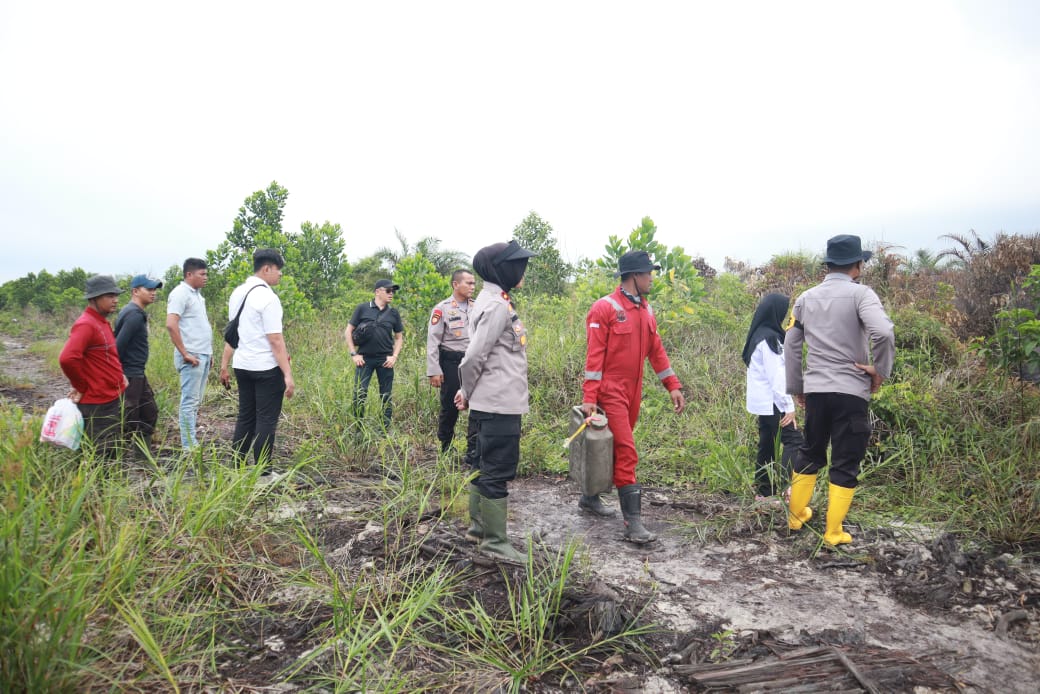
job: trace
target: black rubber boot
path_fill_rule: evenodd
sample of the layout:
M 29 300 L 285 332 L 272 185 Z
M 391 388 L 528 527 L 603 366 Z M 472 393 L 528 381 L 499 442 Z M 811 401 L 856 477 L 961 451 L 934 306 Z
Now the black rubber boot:
M 655 540 L 656 536 L 643 525 L 641 517 L 641 486 L 636 483 L 618 488 L 619 501 L 624 519 L 625 529 L 624 536 L 626 540 L 638 544 L 645 544 Z
M 596 516 L 607 518 L 612 518 L 616 515 L 614 510 L 606 506 L 599 495 L 581 495 L 579 502 L 579 508 Z

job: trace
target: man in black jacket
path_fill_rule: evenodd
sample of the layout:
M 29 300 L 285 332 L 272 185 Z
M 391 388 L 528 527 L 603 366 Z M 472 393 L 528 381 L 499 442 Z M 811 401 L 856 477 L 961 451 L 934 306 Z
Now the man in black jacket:
M 355 418 L 359 419 L 363 416 L 367 394 L 373 373 L 377 376 L 379 390 L 383 408 L 383 428 L 389 428 L 392 412 L 391 393 L 394 375 L 394 367 L 403 345 L 403 323 L 397 310 L 390 305 L 399 286 L 388 279 L 380 279 L 375 283 L 373 300 L 357 305 L 345 331 L 345 339 L 352 360 L 356 367 L 356 373 L 353 409 Z
M 163 282 L 138 274 L 131 281 L 131 300 L 121 311 L 115 323 L 116 344 L 123 370 L 128 380 L 128 385 L 124 394 L 125 424 L 128 435 L 138 434 L 138 445 L 146 449 L 156 426 L 158 411 L 153 392 L 144 372 L 149 355 L 149 335 L 146 308 L 155 301 L 157 289 L 163 286 Z

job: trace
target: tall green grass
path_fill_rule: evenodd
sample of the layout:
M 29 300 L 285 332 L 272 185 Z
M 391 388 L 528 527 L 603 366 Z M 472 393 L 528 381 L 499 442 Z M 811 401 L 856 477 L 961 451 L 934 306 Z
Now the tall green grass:
M 11 407 L 0 408 L 0 549 L 0 691 L 192 690 L 221 679 L 221 666 L 260 648 L 245 622 L 274 614 L 325 615 L 308 636 L 313 648 L 282 671 L 283 680 L 339 691 L 417 691 L 432 683 L 415 675 L 417 663 L 434 683 L 457 684 L 475 671 L 484 682 L 516 690 L 529 681 L 572 674 L 648 626 L 632 620 L 619 635 L 597 638 L 594 647 L 568 642 L 558 620 L 564 593 L 581 577 L 579 548 L 556 548 L 525 572 L 503 576 L 501 610 L 479 602 L 462 589 L 466 569 L 453 554 L 426 541 L 430 528 L 463 517 L 467 475 L 454 456 L 439 456 L 435 433 L 439 393 L 425 379 L 424 336 L 408 334 L 396 376 L 392 431 L 382 431 L 375 385 L 360 423 L 350 414 L 354 371 L 342 343 L 342 326 L 319 321 L 286 325 L 298 392 L 285 406 L 274 460 L 290 477 L 265 485 L 259 469 L 232 461 L 225 443 L 214 441 L 191 454 L 148 459 L 133 469 L 37 444 L 40 420 Z M 909 520 L 940 526 L 979 542 L 1026 545 L 1040 540 L 1040 398 L 1035 387 L 1005 377 L 988 367 L 929 319 L 903 319 L 896 370 L 873 403 L 877 437 L 867 456 L 851 522 Z M 640 454 L 639 477 L 645 484 L 688 487 L 751 498 L 755 420 L 744 411 L 744 369 L 739 352 L 755 298 L 721 277 L 696 305 L 657 301 L 662 335 L 688 399 L 688 411 L 677 417 L 649 368 L 636 438 Z M 519 312 L 529 328 L 531 411 L 524 419 L 521 474 L 561 474 L 567 469 L 562 447 L 571 406 L 581 401 L 585 307 L 560 299 L 520 301 Z M 376 500 L 366 515 L 384 546 L 375 560 L 331 564 L 315 526 L 326 492 Z M 168 339 L 155 319 L 149 375 L 158 396 L 162 426 L 175 440 L 178 385 Z M 215 384 L 215 373 L 200 415 L 205 422 L 234 417 L 235 399 Z M 36 326 L 33 334 L 54 337 L 33 347 L 51 367 L 65 331 Z M 273 513 L 277 509 L 303 509 L 294 516 Z

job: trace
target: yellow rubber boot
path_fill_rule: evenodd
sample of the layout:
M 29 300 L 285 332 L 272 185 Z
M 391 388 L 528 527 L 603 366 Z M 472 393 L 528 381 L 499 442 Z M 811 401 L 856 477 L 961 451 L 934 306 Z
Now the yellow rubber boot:
M 800 530 L 805 522 L 812 518 L 812 511 L 808 506 L 814 490 L 817 477 L 813 474 L 802 474 L 793 472 L 791 482 L 791 491 L 789 503 L 789 528 L 793 530 Z
M 844 531 L 842 525 L 850 507 L 856 489 L 841 487 L 830 483 L 828 507 L 826 518 L 826 531 L 824 535 L 824 541 L 831 545 L 847 544 L 852 542 L 853 538 L 850 534 Z

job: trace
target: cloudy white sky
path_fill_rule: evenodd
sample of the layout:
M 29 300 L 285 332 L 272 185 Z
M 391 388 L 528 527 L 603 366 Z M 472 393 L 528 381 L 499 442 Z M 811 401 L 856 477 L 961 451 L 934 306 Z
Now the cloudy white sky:
M 413 241 L 428 235 L 467 253 L 508 235 L 532 209 L 553 225 L 565 258 L 598 257 L 609 234 L 624 235 L 649 214 L 659 227 L 658 240 L 702 256 L 719 269 L 727 256 L 758 263 L 783 250 L 821 250 L 830 234 L 849 233 L 913 249 L 946 247 L 942 233 L 1040 232 L 1040 4 L 1031 0 L 962 2 L 609 2 L 245 2 L 214 0 L 195 2 L 0 0 L 0 234 L 0 282 L 42 269 L 156 274 L 221 242 L 244 198 L 275 180 L 289 190 L 285 229 L 297 231 L 302 221 L 340 223 L 352 261 L 394 242 L 394 228 Z

